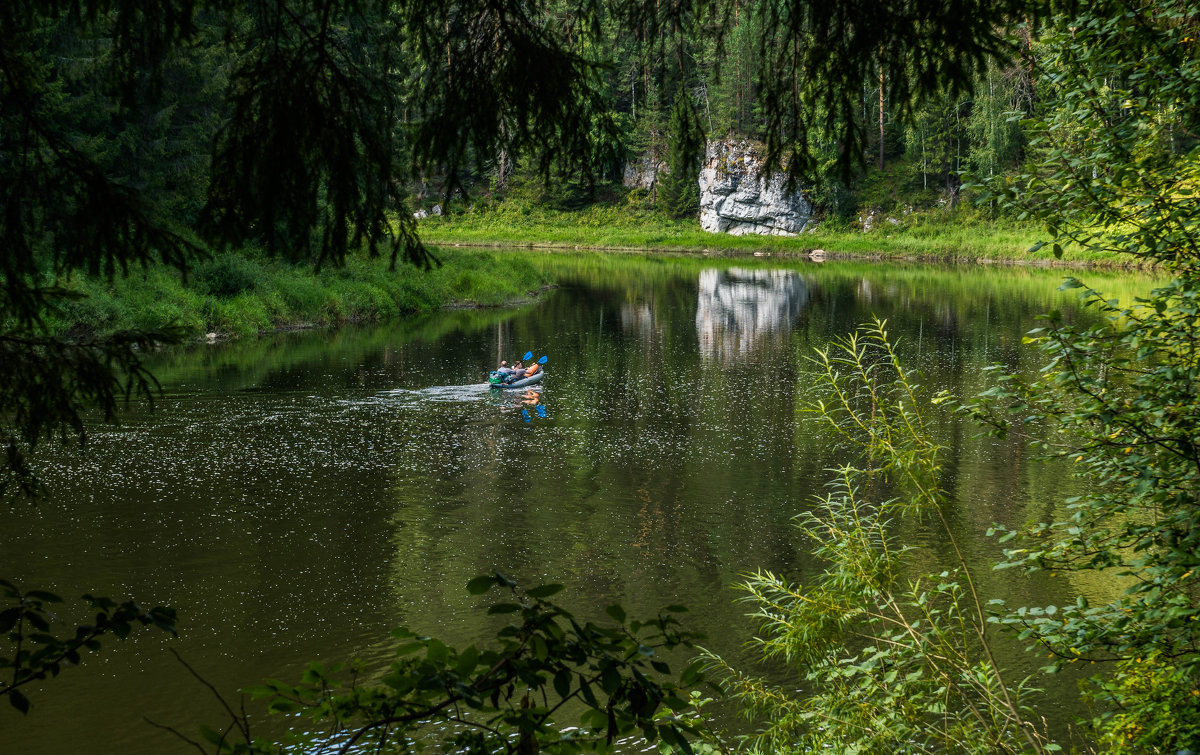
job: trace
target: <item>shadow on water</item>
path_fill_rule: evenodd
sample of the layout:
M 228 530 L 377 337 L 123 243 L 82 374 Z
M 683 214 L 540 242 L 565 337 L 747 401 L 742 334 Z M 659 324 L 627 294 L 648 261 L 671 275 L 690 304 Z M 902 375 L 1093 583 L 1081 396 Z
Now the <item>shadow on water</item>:
M 706 645 L 742 663 L 753 627 L 730 585 L 756 567 L 801 577 L 816 568 L 790 521 L 819 494 L 842 453 L 803 410 L 811 396 L 811 353 L 873 315 L 887 318 L 906 358 L 923 371 L 927 388 L 967 396 L 985 387 L 984 366 L 1029 372 L 1041 367 L 1035 354 L 1019 346 L 1037 313 L 1060 307 L 1068 318 L 1083 317 L 1056 288 L 1058 273 L 1018 269 L 952 268 L 540 255 L 532 258 L 561 284 L 536 305 L 517 310 L 457 312 L 373 327 L 284 334 L 252 342 L 203 346 L 156 355 L 154 367 L 166 390 L 154 413 L 134 408 L 121 426 L 101 428 L 85 448 L 45 449 L 36 463 L 54 495 L 38 507 L 0 511 L 0 548 L 7 577 L 72 594 L 134 595 L 144 603 L 177 605 L 182 618 L 179 640 L 141 635 L 38 690 L 28 719 L 0 710 L 0 751 L 35 755 L 85 750 L 103 730 L 106 747 L 129 754 L 189 751 L 142 721 L 143 715 L 192 733 L 200 723 L 221 723 L 221 709 L 163 651 L 171 643 L 220 690 L 232 691 L 267 678 L 296 679 L 308 662 L 363 658 L 374 676 L 391 655 L 387 631 L 398 624 L 455 642 L 482 642 L 502 624 L 463 588 L 469 579 L 496 567 L 531 583 L 564 582 L 563 601 L 585 618 L 603 618 L 603 604 L 619 600 L 633 616 L 676 602 L 692 606 L 693 627 L 709 634 Z M 1018 604 L 1045 604 L 1115 588 L 1076 577 L 1022 581 L 987 568 L 999 552 L 986 527 L 1056 516 L 1071 485 L 1060 466 L 1035 462 L 1016 442 L 987 439 L 941 415 L 938 426 L 955 503 L 949 514 L 983 590 Z M 497 392 L 482 382 L 495 364 L 533 349 L 552 357 L 545 383 L 537 388 Z M 931 566 L 949 547 L 930 530 L 913 525 L 904 537 L 921 548 L 917 567 Z M 1127 275 L 1093 283 L 1124 297 L 1149 289 L 1152 280 Z M 1009 646 L 1004 662 L 1029 671 L 1039 660 Z M 259 722 L 261 734 L 278 734 L 293 721 Z

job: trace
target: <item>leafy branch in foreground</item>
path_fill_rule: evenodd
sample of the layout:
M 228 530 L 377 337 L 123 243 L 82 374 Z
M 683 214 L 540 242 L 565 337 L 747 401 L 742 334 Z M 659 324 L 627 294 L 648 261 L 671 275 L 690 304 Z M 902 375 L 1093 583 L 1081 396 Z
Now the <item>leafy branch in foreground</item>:
M 858 452 L 859 461 L 839 467 L 832 492 L 795 520 L 827 567 L 819 576 L 803 586 L 764 570 L 749 575 L 742 587 L 762 624 L 758 646 L 763 658 L 782 661 L 797 671 L 803 684 L 799 693 L 736 669 L 715 654 L 707 654 L 708 666 L 727 680 L 727 690 L 763 727 L 745 742 L 753 752 L 869 751 L 1044 752 L 1059 749 L 1031 722 L 1025 702 L 1029 680 L 1009 681 L 993 656 L 986 611 L 943 511 L 948 499 L 938 482 L 940 448 L 930 439 L 927 398 L 900 361 L 881 320 L 817 353 L 819 399 L 812 410 L 845 445 Z M 897 531 L 905 522 L 930 519 L 955 554 L 942 570 L 922 576 L 907 576 L 917 567 Z
M 11 645 L 11 655 L 0 655 L 0 673 L 8 678 L 0 678 L 0 697 L 7 696 L 12 706 L 26 714 L 32 704 L 22 688 L 29 684 L 57 676 L 66 665 L 79 665 L 85 653 L 100 651 L 100 638 L 111 635 L 124 640 L 137 625 L 151 625 L 174 634 L 176 615 L 173 609 L 161 607 L 145 610 L 131 600 L 118 604 L 108 598 L 85 595 L 81 598 L 96 612 L 93 623 L 76 626 L 73 636 L 58 637 L 50 633 L 53 616 L 49 606 L 63 602 L 56 594 L 38 590 L 23 591 L 7 580 L 0 579 L 0 593 L 10 605 L 0 610 L 0 631 Z
M 1030 337 L 1050 360 L 1035 380 L 1006 375 L 964 410 L 1002 434 L 1031 425 L 1041 428 L 1039 447 L 1047 455 L 1069 458 L 1089 484 L 1085 495 L 1068 499 L 1059 520 L 1030 523 L 1011 531 L 996 527 L 1007 547 L 1001 568 L 1104 573 L 1125 591 L 1095 606 L 1083 595 L 1073 605 L 1013 608 L 996 619 L 1051 656 L 1050 672 L 1071 665 L 1089 665 L 1107 674 L 1093 678 L 1090 693 L 1103 712 L 1095 723 L 1103 741 L 1123 747 L 1195 748 L 1200 742 L 1200 701 L 1200 502 L 1200 281 L 1185 275 L 1131 307 L 1123 307 L 1070 278 L 1062 288 L 1080 288 L 1082 301 L 1103 315 L 1101 325 L 1074 327 L 1053 316 Z
M 1123 253 L 1170 271 L 1177 279 L 1127 307 L 1070 278 L 1062 288 L 1080 290 L 1082 303 L 1098 312 L 1098 326 L 1072 326 L 1055 312 L 1029 337 L 1048 360 L 1036 378 L 1004 375 L 964 411 L 1001 433 L 1035 431 L 1033 440 L 1045 454 L 1072 460 L 1087 491 L 1050 517 L 1002 533 L 1008 567 L 1064 573 L 1093 573 L 1124 592 L 1112 597 L 1079 596 L 1072 605 L 1013 607 L 996 619 L 1051 657 L 1050 670 L 1083 665 L 1097 672 L 1086 691 L 1099 710 L 1093 722 L 1100 744 L 1124 750 L 1170 752 L 1200 749 L 1200 285 L 1200 204 L 1195 197 L 1200 171 L 1200 6 L 1168 0 L 1100 1 L 1056 21 L 1044 43 L 1043 112 L 1027 125 L 1036 159 L 1016 182 L 991 181 L 988 186 L 1011 207 L 1045 223 L 1057 255 L 1070 242 L 1088 250 Z
M 699 733 L 693 718 L 679 716 L 692 705 L 686 689 L 702 682 L 700 662 L 692 663 L 674 682 L 655 679 L 672 673 L 664 654 L 690 646 L 699 635 L 681 630 L 676 614 L 687 610 L 673 605 L 649 620 L 628 619 L 622 607 L 612 604 L 605 610 L 616 625 L 581 624 L 568 611 L 546 600 L 563 588 L 555 583 L 520 591 L 514 581 L 498 572 L 471 580 L 467 588 L 475 595 L 497 588 L 508 591 L 507 599 L 489 606 L 489 615 L 512 615 L 513 621 L 497 632 L 495 648 L 456 648 L 404 628 L 393 630 L 397 656 L 377 685 L 360 684 L 358 667 L 311 665 L 297 685 L 272 680 L 246 691 L 266 700 L 270 712 L 303 715 L 319 730 L 297 747 L 251 737 L 249 719 L 222 700 L 232 719 L 223 733 L 206 727 L 202 732 L 216 753 L 386 752 L 439 745 L 449 751 L 473 753 L 511 753 L 608 751 L 618 738 L 636 735 L 691 753 L 689 738 Z M 204 753 L 203 745 L 163 726 Z

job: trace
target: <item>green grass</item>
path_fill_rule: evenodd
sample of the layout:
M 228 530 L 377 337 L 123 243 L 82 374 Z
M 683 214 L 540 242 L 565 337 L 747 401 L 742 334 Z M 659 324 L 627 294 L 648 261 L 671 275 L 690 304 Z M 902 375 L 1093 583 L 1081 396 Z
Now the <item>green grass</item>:
M 813 230 L 794 237 L 744 236 L 705 233 L 694 219 L 674 220 L 650 209 L 635 198 L 593 205 L 580 210 L 559 210 L 529 203 L 503 202 L 450 215 L 423 219 L 418 226 L 423 239 L 441 245 L 515 246 L 615 250 L 703 251 L 709 252 L 799 254 L 819 248 L 834 256 L 943 260 L 1000 261 L 1082 265 L 1127 266 L 1127 260 L 1068 249 L 1061 261 L 1055 259 L 1049 247 L 1030 254 L 1027 250 L 1044 236 L 1037 227 L 1008 220 L 991 220 L 973 207 L 921 210 L 909 214 L 893 213 L 894 225 L 882 214 L 876 227 L 869 234 L 843 224 L 822 223 Z
M 493 307 L 525 300 L 549 281 L 528 259 L 481 250 L 435 250 L 443 265 L 426 272 L 404 264 L 390 271 L 386 261 L 352 257 L 344 267 L 314 273 L 312 267 L 236 254 L 223 254 L 195 265 L 186 283 L 176 270 L 162 266 L 150 266 L 109 282 L 101 278 L 77 277 L 67 285 L 84 296 L 66 302 L 49 323 L 55 332 L 79 334 L 106 333 L 124 329 L 181 325 L 197 336 L 211 331 L 230 336 L 245 336 L 282 328 L 376 321 L 448 307 Z

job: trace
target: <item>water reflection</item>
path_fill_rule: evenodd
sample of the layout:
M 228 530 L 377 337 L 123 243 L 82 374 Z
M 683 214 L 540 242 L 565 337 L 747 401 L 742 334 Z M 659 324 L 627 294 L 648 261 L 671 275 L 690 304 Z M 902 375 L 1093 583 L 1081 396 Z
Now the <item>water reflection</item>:
M 799 314 L 808 301 L 808 284 L 798 272 L 778 269 L 747 269 L 733 267 L 725 269 L 707 269 L 700 272 L 696 324 L 701 354 L 708 359 L 729 364 L 768 342 L 777 342 L 786 338 Z
M 634 303 L 626 302 L 621 305 L 620 312 L 620 319 L 623 330 L 629 334 L 637 337 L 647 343 L 653 342 L 655 333 L 655 315 L 648 302 L 640 302 Z
M 75 595 L 88 591 L 177 606 L 186 623 L 173 643 L 223 693 L 271 678 L 295 681 L 310 661 L 364 658 L 372 675 L 390 661 L 388 630 L 399 624 L 461 644 L 484 643 L 507 619 L 485 614 L 463 585 L 494 567 L 528 581 L 567 583 L 563 601 L 582 618 L 603 618 L 603 604 L 618 601 L 634 616 L 677 602 L 693 607 L 687 627 L 709 633 L 706 646 L 737 661 L 755 625 L 728 586 L 757 567 L 798 577 L 817 569 L 791 522 L 824 487 L 841 456 L 815 422 L 797 414 L 805 404 L 806 355 L 876 314 L 918 359 L 930 387 L 968 396 L 985 387 L 983 367 L 1000 360 L 1012 371 L 1036 372 L 1042 362 L 1017 344 L 1037 313 L 1056 308 L 1073 317 L 1054 272 L 831 264 L 799 267 L 747 260 L 725 271 L 708 259 L 641 260 L 610 256 L 534 257 L 561 286 L 524 313 L 460 312 L 337 333 L 303 333 L 153 355 L 167 394 L 154 414 L 129 414 L 123 427 L 102 429 L 84 449 L 39 455 L 40 472 L 54 495 L 36 508 L 0 509 L 0 560 L 8 577 Z M 87 750 L 101 731 L 107 751 L 138 755 L 193 752 L 142 721 L 143 715 L 193 734 L 198 723 L 219 723 L 224 714 L 161 647 L 167 639 L 136 637 L 111 649 L 112 662 L 87 663 L 40 689 L 28 718 L 0 705 L 0 753 L 46 755 Z M 981 535 L 991 524 L 1054 519 L 1065 493 L 1061 467 L 1031 462 L 1018 440 L 997 441 L 950 422 L 938 426 L 953 503 L 946 513 L 973 563 L 999 559 L 998 544 Z M 543 386 L 494 392 L 480 379 L 515 344 L 552 355 L 554 365 Z M 1021 581 L 984 567 L 976 573 L 980 590 L 1019 605 L 1040 605 L 1099 586 Z M 908 540 L 933 559 L 947 544 L 916 527 Z M 1150 285 L 1124 271 L 1101 288 L 1139 293 Z M 258 732 L 280 737 L 292 721 L 267 719 Z M 712 368 L 751 351 L 743 370 Z M 1032 655 L 1013 650 L 1003 661 L 1029 665 Z
M 531 423 L 534 418 L 543 419 L 548 419 L 549 415 L 545 406 L 542 402 L 543 385 L 534 385 L 521 390 L 510 390 L 492 389 L 489 403 L 499 408 L 502 413 L 518 412 L 524 423 Z

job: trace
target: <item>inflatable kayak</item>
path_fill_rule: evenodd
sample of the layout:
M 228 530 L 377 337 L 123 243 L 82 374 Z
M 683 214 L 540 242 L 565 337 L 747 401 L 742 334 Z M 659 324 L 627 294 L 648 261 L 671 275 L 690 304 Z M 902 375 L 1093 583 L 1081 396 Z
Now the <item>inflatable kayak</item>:
M 489 375 L 489 384 L 491 388 L 508 389 L 514 389 L 521 388 L 541 383 L 545 373 L 543 369 L 531 376 L 506 384 L 498 373 L 494 372 Z

